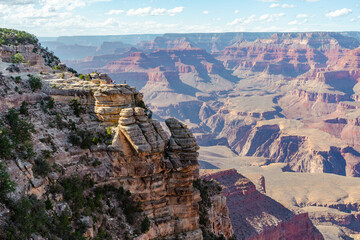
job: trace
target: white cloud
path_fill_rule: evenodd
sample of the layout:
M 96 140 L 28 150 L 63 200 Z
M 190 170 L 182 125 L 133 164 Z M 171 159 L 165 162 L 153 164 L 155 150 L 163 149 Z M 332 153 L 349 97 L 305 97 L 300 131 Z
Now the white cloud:
M 282 5 L 278 3 L 274 3 L 269 6 L 271 8 L 275 8 L 279 7 L 284 8 L 292 8 L 296 7 L 295 5 L 291 4 L 282 4 Z
M 306 14 L 299 14 L 295 17 L 299 19 L 303 18 L 307 18 L 310 16 Z
M 352 13 L 352 9 L 344 8 L 343 9 L 335 10 L 337 11 L 330 12 L 325 15 L 326 17 L 331 18 L 343 16 L 350 15 L 348 14 Z
M 269 22 L 274 22 L 280 20 L 281 16 L 282 17 L 286 15 L 284 13 L 280 13 L 278 14 L 265 14 L 257 18 L 256 15 L 251 15 L 250 17 L 246 18 L 237 18 L 235 19 L 231 22 L 227 23 L 227 26 L 244 25 L 250 24 L 250 23 L 262 21 Z
M 272 8 L 280 7 L 280 4 L 276 3 L 271 4 L 269 7 Z
M 160 8 L 144 7 L 146 8 L 130 9 L 127 13 L 127 15 L 130 16 L 143 16 L 141 17 L 148 16 L 153 16 L 166 15 L 173 16 L 184 11 L 184 7 L 178 7 L 171 9 Z
M 107 13 L 104 14 L 108 15 L 118 15 L 124 12 L 124 10 L 112 10 Z
M 298 20 L 296 20 L 289 22 L 288 25 L 294 25 L 298 24 Z
M 304 0 L 307 2 L 319 2 L 321 0 Z
M 288 25 L 300 25 L 304 24 L 308 22 L 308 19 L 303 19 L 302 21 L 300 20 L 295 20 L 288 22 Z
M 282 4 L 281 7 L 284 8 L 292 8 L 297 7 L 295 5 L 291 4 Z
M 278 21 L 281 17 L 285 16 L 285 13 L 280 13 L 276 14 L 265 14 L 259 17 L 259 20 L 263 21 L 270 22 Z
M 237 18 L 235 19 L 231 22 L 227 23 L 228 26 L 233 26 L 241 24 L 247 24 L 257 21 L 256 16 L 257 15 L 252 15 L 247 18 Z
M 209 11 L 205 10 L 204 12 L 203 10 L 203 14 L 207 15 L 208 13 L 209 15 Z
M 235 19 L 231 22 L 227 23 L 228 26 L 232 26 L 237 25 L 241 23 L 243 23 L 244 19 L 245 18 L 237 18 Z
M 234 13 L 236 14 L 240 13 L 240 10 L 235 10 Z

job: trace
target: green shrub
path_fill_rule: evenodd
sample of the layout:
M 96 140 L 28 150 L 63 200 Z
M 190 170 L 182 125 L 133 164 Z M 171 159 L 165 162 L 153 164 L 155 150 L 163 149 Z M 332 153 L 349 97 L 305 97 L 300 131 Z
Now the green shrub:
M 35 36 L 24 31 L 20 31 L 13 29 L 0 28 L 0 45 L 15 45 L 15 46 L 23 44 L 34 44 L 38 43 L 38 39 Z
M 6 166 L 4 163 L 0 162 L 0 202 L 4 202 L 7 201 L 7 194 L 8 194 L 14 191 L 15 189 L 16 184 L 12 181 L 11 182 L 10 177 L 6 170 Z
M 20 107 L 20 114 L 24 115 L 28 115 L 29 114 L 28 111 L 28 103 L 25 101 L 23 101 Z
M 16 53 L 16 54 L 12 56 L 11 61 L 13 63 L 22 63 L 26 60 L 25 59 L 22 54 L 18 53 Z
M 55 65 L 52 69 L 55 70 L 62 70 L 62 69 L 59 65 Z
M 37 90 L 42 88 L 42 82 L 40 78 L 29 74 L 28 77 L 29 75 L 29 79 L 28 81 L 31 89 L 34 93 Z
M 45 206 L 47 210 L 52 210 L 53 209 L 53 205 L 50 199 L 48 197 L 47 200 L 45 202 Z
M 28 159 L 32 158 L 35 154 L 33 150 L 33 146 L 31 140 L 31 134 L 34 130 L 33 125 L 27 120 L 21 119 L 18 112 L 14 109 L 10 109 L 6 115 L 5 114 L 6 125 L 0 124 L 1 133 L 0 134 L 0 157 L 3 158 L 18 157 L 22 159 Z
M 17 144 L 24 143 L 31 140 L 31 133 L 34 129 L 33 125 L 22 119 L 20 119 L 19 115 L 16 111 L 15 109 L 10 109 L 6 115 L 5 114 L 5 118 L 10 127 L 11 138 L 14 143 Z
M 72 68 L 68 67 L 67 70 L 72 73 L 76 75 L 75 76 L 78 74 L 77 71 Z
M 37 176 L 46 177 L 51 171 L 51 167 L 47 160 L 42 158 L 38 158 L 35 160 L 35 164 L 32 169 L 35 175 Z
M 141 231 L 142 233 L 146 233 L 150 228 L 150 223 L 151 225 L 149 218 L 146 216 L 141 223 Z
M 72 109 L 74 113 L 77 117 L 80 117 L 80 114 L 84 113 L 84 109 L 81 105 L 76 98 L 72 99 L 70 102 L 70 106 Z
M 21 79 L 21 77 L 20 76 L 16 76 L 14 79 L 15 83 L 20 83 Z
M 82 74 L 80 74 L 79 77 L 79 79 L 84 80 L 85 78 L 86 77 Z
M 46 105 L 48 107 L 46 108 L 53 109 L 55 105 L 55 102 L 53 98 L 51 97 L 50 97 Z
M 12 152 L 13 147 L 14 147 L 11 142 L 11 138 L 9 132 L 6 128 L 0 128 L 0 158 L 4 159 L 4 158 L 6 159 L 10 157 Z
M 83 149 L 90 149 L 93 144 L 95 144 L 93 140 L 92 133 L 88 131 L 84 130 L 80 130 L 76 129 L 77 130 L 72 130 L 68 138 L 69 142 L 73 145 L 76 146 L 78 146 Z

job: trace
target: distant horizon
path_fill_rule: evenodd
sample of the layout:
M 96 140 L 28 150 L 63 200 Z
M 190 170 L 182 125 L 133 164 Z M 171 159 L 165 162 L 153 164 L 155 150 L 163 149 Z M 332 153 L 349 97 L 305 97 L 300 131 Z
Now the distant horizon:
M 284 31 L 273 31 L 275 32 L 270 31 L 258 32 L 240 31 L 236 32 L 237 31 L 231 32 L 184 32 L 186 33 L 179 32 L 175 32 L 155 33 L 145 33 L 125 34 L 111 34 L 105 35 L 107 34 L 101 35 L 69 35 L 49 36 L 37 36 L 37 38 L 51 38 L 72 37 L 110 37 L 115 36 L 113 37 L 120 36 L 133 36 L 150 35 L 154 35 L 160 36 L 170 34 L 168 35 L 175 34 L 221 34 L 242 33 L 271 33 L 275 34 L 278 33 L 342 33 L 359 32 L 360 34 L 360 30 L 355 30 L 353 31 L 300 31 L 296 32 Z

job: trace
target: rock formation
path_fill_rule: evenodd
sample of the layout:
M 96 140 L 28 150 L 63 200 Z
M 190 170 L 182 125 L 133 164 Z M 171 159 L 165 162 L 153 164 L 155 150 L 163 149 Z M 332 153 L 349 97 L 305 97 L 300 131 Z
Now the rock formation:
M 5 170 L 16 184 L 16 189 L 9 199 L 29 201 L 28 207 L 37 206 L 44 216 L 55 219 L 47 221 L 39 220 L 38 225 L 49 224 L 48 229 L 41 231 L 35 228 L 26 230 L 31 233 L 31 238 L 47 237 L 58 232 L 57 220 L 67 227 L 62 234 L 81 234 L 89 238 L 109 236 L 113 239 L 133 238 L 138 240 L 159 239 L 187 239 L 200 240 L 204 238 L 199 223 L 199 191 L 193 187 L 193 182 L 198 179 L 198 145 L 193 135 L 186 125 L 173 118 L 169 118 L 166 123 L 171 134 L 169 138 L 158 121 L 149 118 L 144 108 L 137 107 L 142 101 L 142 95 L 134 88 L 127 85 L 111 84 L 107 76 L 93 73 L 91 81 L 81 80 L 72 73 L 62 70 L 54 70 L 38 61 L 34 66 L 18 63 L 19 73 L 5 72 L 1 76 L 1 92 L 6 98 L 0 112 L 1 122 L 1 144 L 14 143 L 6 153 L 1 152 L 1 164 L 5 163 Z M 227 212 L 220 195 L 214 195 L 214 202 L 222 211 L 207 209 L 211 214 L 214 234 L 218 235 L 226 230 L 228 239 L 232 230 Z M 9 222 L 9 214 L 19 214 L 15 205 L 3 205 L 3 200 L 8 197 L 1 194 L 0 205 L 0 224 Z M 22 234 L 17 222 L 13 222 L 14 227 L 0 233 L 0 237 L 10 234 Z M 1 68 L 5 69 L 12 64 L 0 61 Z M 227 222 L 227 229 L 219 227 L 218 222 Z M 14 135 L 14 131 L 19 128 L 23 135 Z M 30 217 L 37 218 L 39 213 L 34 213 Z M 31 84 L 31 80 L 37 84 L 35 89 Z M 12 221 L 21 221 L 22 217 L 18 218 Z M 12 129 L 12 124 L 18 124 Z M 15 79 L 16 74 L 21 75 Z

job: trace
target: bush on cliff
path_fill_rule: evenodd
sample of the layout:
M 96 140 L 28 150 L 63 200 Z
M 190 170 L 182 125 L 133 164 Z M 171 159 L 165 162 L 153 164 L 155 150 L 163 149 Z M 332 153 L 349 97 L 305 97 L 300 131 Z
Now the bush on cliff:
M 33 147 L 31 140 L 31 134 L 34 130 L 34 126 L 30 122 L 28 118 L 24 118 L 19 116 L 19 112 L 15 109 L 10 109 L 4 118 L 4 122 L 0 120 L 0 158 L 5 159 L 15 158 L 16 157 L 22 159 L 27 159 L 31 158 L 34 154 Z
M 13 29 L 0 28 L 0 45 L 16 45 L 14 46 L 25 44 L 33 44 L 38 43 L 38 40 L 35 35 L 30 34 L 24 31 L 20 31 Z
M 79 103 L 77 98 L 75 98 L 71 100 L 69 106 L 70 104 L 70 106 L 74 113 L 77 117 L 80 117 L 80 113 L 81 114 L 85 112 L 85 110 L 81 105 L 81 103 Z
M 42 88 L 42 82 L 40 78 L 29 74 L 28 77 L 29 77 L 28 82 L 32 91 L 35 92 L 37 90 Z
M 24 115 L 28 115 L 29 114 L 28 111 L 28 103 L 25 101 L 23 101 L 20 107 L 20 111 L 19 109 L 20 114 Z
M 15 184 L 14 182 L 10 180 L 10 177 L 6 170 L 6 166 L 4 163 L 0 162 L 0 202 L 6 202 L 7 200 L 7 195 L 15 190 Z
M 22 63 L 26 60 L 25 59 L 22 54 L 18 53 L 16 53 L 16 54 L 12 56 L 11 61 L 13 63 L 18 63 L 16 64 L 20 63 Z

